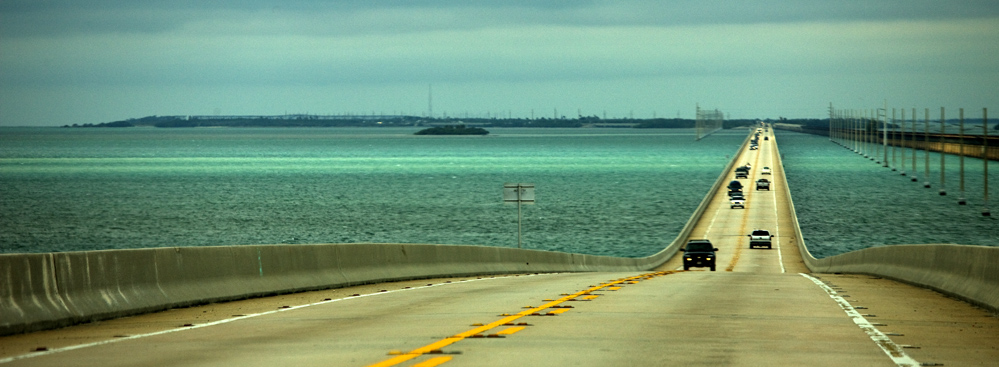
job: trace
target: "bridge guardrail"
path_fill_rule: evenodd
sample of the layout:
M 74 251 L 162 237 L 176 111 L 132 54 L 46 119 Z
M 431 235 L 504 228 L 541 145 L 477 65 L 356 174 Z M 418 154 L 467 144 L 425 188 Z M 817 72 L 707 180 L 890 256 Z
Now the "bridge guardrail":
M 252 245 L 247 246 L 187 247 L 30 254 L 0 254 L 0 306 L 0 335 L 8 335 L 194 305 L 311 290 L 325 289 L 377 282 L 476 275 L 546 272 L 619 271 L 642 271 L 654 269 L 670 259 L 682 245 L 709 203 L 711 195 L 707 195 L 670 245 L 654 255 L 642 258 L 626 258 L 483 246 L 453 245 L 397 244 Z M 736 162 L 733 157 L 708 193 L 713 193 L 720 187 Z M 748 137 L 740 148 L 745 148 Z
M 852 273 L 874 275 L 932 289 L 966 301 L 995 312 L 999 310 L 999 247 L 946 244 L 908 245 L 893 245 L 868 248 L 820 259 L 815 258 L 808 250 L 802 235 L 788 184 L 782 186 L 787 198 L 788 209 L 792 216 L 795 229 L 795 238 L 804 263 L 810 271 L 820 273 Z M 787 182 L 781 161 L 779 165 L 783 182 Z M 775 143 L 776 158 L 781 159 Z
M 28 332 L 179 307 L 295 292 L 390 281 L 442 277 L 518 273 L 600 271 L 641 271 L 647 268 L 642 259 L 612 257 L 482 246 L 398 244 L 324 244 L 320 245 L 264 245 L 162 248 L 30 254 L 0 254 L 0 322 L 0 335 Z

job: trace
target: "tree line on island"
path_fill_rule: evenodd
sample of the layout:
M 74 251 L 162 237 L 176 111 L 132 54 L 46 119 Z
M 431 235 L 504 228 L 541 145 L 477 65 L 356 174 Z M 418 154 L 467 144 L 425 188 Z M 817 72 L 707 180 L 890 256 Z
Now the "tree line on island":
M 597 116 L 580 116 L 576 118 L 477 118 L 464 118 L 446 117 L 438 118 L 398 115 L 377 116 L 369 115 L 276 115 L 272 116 L 150 116 L 96 124 L 89 123 L 83 124 L 64 125 L 63 128 L 116 128 L 139 127 L 176 128 L 211 127 L 435 127 L 453 125 L 461 125 L 485 128 L 492 127 L 579 128 L 586 127 L 611 128 L 694 128 L 697 122 L 693 119 L 667 118 L 636 119 L 628 118 L 601 119 Z M 829 119 L 789 119 L 781 117 L 776 119 L 762 119 L 764 121 L 799 126 L 802 131 L 821 134 L 828 130 Z M 723 128 L 728 129 L 738 127 L 753 126 L 761 119 L 731 119 L 723 121 Z M 996 124 L 993 130 L 999 130 L 999 124 Z M 952 124 L 958 120 L 947 120 Z
M 96 124 L 68 125 L 62 126 L 68 128 L 115 128 L 138 127 L 177 128 L 208 127 L 439 127 L 448 125 L 485 128 L 496 127 L 579 128 L 586 127 L 609 128 L 694 128 L 697 122 L 692 119 L 670 118 L 637 119 L 627 118 L 603 119 L 596 116 L 580 116 L 576 118 L 458 118 L 450 117 L 436 118 L 413 116 L 328 116 L 297 115 L 293 116 L 150 116 Z M 724 120 L 724 128 L 729 128 L 754 125 L 758 120 L 752 119 Z M 827 120 L 815 120 L 816 124 L 827 124 Z
M 414 135 L 487 135 L 490 133 L 486 129 L 478 127 L 467 127 L 464 125 L 445 125 L 447 126 L 442 126 L 427 128 L 414 133 Z

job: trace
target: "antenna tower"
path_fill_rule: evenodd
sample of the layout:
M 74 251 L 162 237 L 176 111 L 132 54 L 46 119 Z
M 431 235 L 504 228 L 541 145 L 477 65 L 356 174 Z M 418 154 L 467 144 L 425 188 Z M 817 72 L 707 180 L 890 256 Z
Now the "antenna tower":
M 432 95 L 432 84 L 428 86 L 428 116 L 429 118 L 433 118 L 433 114 Z

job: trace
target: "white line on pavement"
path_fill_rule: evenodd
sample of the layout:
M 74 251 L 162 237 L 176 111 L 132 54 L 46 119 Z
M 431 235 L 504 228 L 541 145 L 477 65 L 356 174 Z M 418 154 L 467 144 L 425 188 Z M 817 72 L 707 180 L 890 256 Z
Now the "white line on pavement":
M 832 299 L 838 303 L 841 307 L 853 320 L 892 360 L 896 365 L 901 367 L 918 366 L 921 364 L 909 356 L 908 356 L 900 346 L 896 344 L 887 336 L 879 330 L 862 315 L 845 299 L 839 296 L 836 291 L 818 279 L 803 273 L 798 274 L 812 281 L 829 294 Z
M 365 294 L 323 301 L 263 312 L 253 314 L 249 314 L 202 324 L 195 324 L 191 326 L 158 331 L 144 334 L 134 335 L 95 342 L 58 348 L 10 357 L 0 358 L 0 364 L 12 362 L 18 360 L 48 355 L 80 349 L 159 335 L 202 328 L 212 326 L 229 323 L 235 321 L 308 307 L 342 301 L 387 294 L 404 291 L 409 291 L 453 284 L 483 280 L 508 278 L 514 276 L 500 276 L 494 277 L 475 279 L 469 279 L 445 283 L 437 283 L 430 285 Z M 546 275 L 548 274 L 528 274 L 523 276 Z

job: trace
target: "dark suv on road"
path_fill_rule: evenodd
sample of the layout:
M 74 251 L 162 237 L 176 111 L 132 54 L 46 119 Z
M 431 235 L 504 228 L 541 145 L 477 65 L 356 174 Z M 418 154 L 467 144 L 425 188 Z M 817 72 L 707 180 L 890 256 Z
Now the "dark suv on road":
M 690 267 L 709 267 L 711 271 L 715 271 L 716 256 L 714 252 L 719 250 L 713 246 L 709 240 L 705 239 L 697 239 L 688 241 L 684 249 L 680 250 L 684 252 L 683 261 L 684 270 L 689 270 Z

